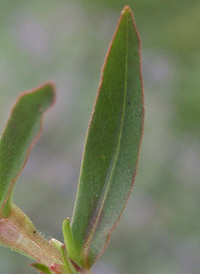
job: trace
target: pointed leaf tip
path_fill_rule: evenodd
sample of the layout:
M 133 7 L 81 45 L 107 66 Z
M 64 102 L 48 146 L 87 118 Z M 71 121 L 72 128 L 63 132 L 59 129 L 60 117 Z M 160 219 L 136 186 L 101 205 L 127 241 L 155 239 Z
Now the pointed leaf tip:
M 131 8 L 127 5 L 123 8 L 122 13 L 128 12 L 126 11 L 132 12 Z

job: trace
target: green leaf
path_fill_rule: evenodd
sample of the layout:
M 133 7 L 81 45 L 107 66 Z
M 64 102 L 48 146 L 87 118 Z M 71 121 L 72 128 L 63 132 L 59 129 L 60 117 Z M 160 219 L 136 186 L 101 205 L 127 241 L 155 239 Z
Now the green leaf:
M 33 258 L 42 264 L 47 266 L 53 263 L 63 263 L 62 252 L 58 250 L 41 235 L 40 235 L 31 221 L 18 207 L 13 204 L 12 200 L 12 196 L 15 182 L 26 162 L 29 153 L 33 145 L 36 141 L 41 131 L 41 125 L 44 112 L 51 106 L 55 99 L 54 88 L 54 84 L 51 82 L 47 82 L 33 90 L 23 93 L 19 98 L 13 108 L 9 119 L 0 141 L 0 244 L 24 255 Z
M 119 219 L 125 206 L 134 182 L 137 166 L 139 151 L 143 129 L 143 119 L 144 113 L 140 55 L 140 42 L 138 34 L 131 9 L 127 5 L 122 12 L 118 25 L 107 54 L 102 73 L 98 94 L 89 127 L 85 147 L 79 182 L 78 192 L 73 215 L 72 224 L 72 230 L 78 254 L 81 258 L 83 267 L 88 268 L 97 260 L 104 250 L 109 240 L 110 235 Z
M 38 260 L 38 262 L 47 266 L 53 263 L 62 263 L 63 261 L 61 251 L 59 251 L 41 235 L 40 235 L 31 221 L 18 207 L 13 204 L 12 199 L 13 191 L 16 180 L 24 166 L 31 148 L 38 138 L 41 131 L 42 118 L 45 111 L 51 106 L 55 99 L 54 88 L 54 84 L 51 82 L 47 82 L 33 90 L 23 93 L 19 98 L 14 106 L 0 141 L 0 244 L 31 258 Z
M 68 218 L 63 221 L 62 228 L 63 232 L 64 240 L 66 244 L 67 253 L 68 253 L 70 259 L 76 263 L 78 265 L 80 265 L 79 257 L 78 257 L 73 236 L 70 225 L 69 218 Z
M 61 246 L 64 244 L 62 243 L 56 239 L 55 238 L 51 238 L 49 241 L 49 243 L 51 243 L 56 249 L 60 251 L 61 250 Z
M 38 271 L 39 269 L 39 273 L 44 274 L 52 274 L 47 266 L 46 266 L 42 264 L 36 263 L 34 263 L 29 265 L 37 269 Z
M 50 265 L 49 268 L 53 273 L 58 274 L 73 274 L 68 267 L 69 266 L 58 264 L 59 263 L 54 263 Z
M 41 124 L 44 112 L 51 106 L 54 101 L 55 96 L 54 91 L 54 84 L 51 82 L 47 82 L 33 90 L 23 93 L 19 98 L 13 108 L 7 124 L 2 135 L 0 142 L 0 212 L 3 217 L 7 217 L 10 215 L 12 204 L 12 194 L 16 180 L 24 166 L 26 162 L 29 152 L 39 136 L 41 129 Z
M 67 252 L 66 245 L 67 244 L 63 244 L 61 247 L 61 251 L 63 256 L 65 265 L 70 273 L 74 274 L 78 273 L 76 272 L 82 269 L 72 261 Z

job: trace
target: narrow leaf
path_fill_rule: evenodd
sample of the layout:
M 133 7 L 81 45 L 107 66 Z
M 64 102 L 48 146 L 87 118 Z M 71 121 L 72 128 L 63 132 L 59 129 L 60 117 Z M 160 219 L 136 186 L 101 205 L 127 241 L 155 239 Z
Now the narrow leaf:
M 79 258 L 77 254 L 77 250 L 76 249 L 73 235 L 71 229 L 70 225 L 69 218 L 68 218 L 63 221 L 63 223 L 62 227 L 64 238 L 64 242 L 65 240 L 67 252 L 69 256 L 69 258 L 77 264 L 80 265 Z
M 104 250 L 109 240 L 110 235 L 121 215 L 131 191 L 136 173 L 139 151 L 143 129 L 143 118 L 144 114 L 141 72 L 140 53 L 140 42 L 138 34 L 131 9 L 127 5 L 122 12 L 118 25 L 107 54 L 102 73 L 98 94 L 89 127 L 85 147 L 79 182 L 78 192 L 73 215 L 72 224 L 72 229 L 78 254 L 81 258 L 84 268 L 88 268 L 97 260 Z
M 66 244 L 64 244 L 61 246 L 61 250 L 63 257 L 66 268 L 69 268 L 67 269 L 71 272 L 69 273 L 75 274 L 77 273 L 76 268 L 75 270 L 74 265 L 77 266 L 76 264 L 72 264 L 73 260 L 72 262 L 71 259 L 69 257 L 68 252 L 67 254 Z M 78 269 L 80 269 L 79 266 Z
M 2 135 L 0 142 L 0 212 L 4 217 L 8 217 L 11 211 L 12 195 L 14 185 L 18 177 L 26 162 L 29 152 L 39 136 L 41 129 L 41 123 L 44 112 L 51 106 L 54 101 L 54 86 L 51 81 L 44 84 L 28 92 L 23 93 L 19 98 L 13 108 L 7 124 Z
M 54 85 L 52 82 L 48 82 L 33 90 L 23 93 L 19 98 L 13 108 L 9 119 L 0 141 L 0 244 L 11 249 L 36 260 L 40 263 L 47 266 L 53 263 L 63 263 L 62 254 L 40 234 L 39 234 L 31 221 L 12 201 L 12 196 L 15 182 L 17 178 L 24 166 L 31 148 L 36 141 L 41 131 L 41 125 L 44 112 L 52 105 L 55 96 L 54 91 Z

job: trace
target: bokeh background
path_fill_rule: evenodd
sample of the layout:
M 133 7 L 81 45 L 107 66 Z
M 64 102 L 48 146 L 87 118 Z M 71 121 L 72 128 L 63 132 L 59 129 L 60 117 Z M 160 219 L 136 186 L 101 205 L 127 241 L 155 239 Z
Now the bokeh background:
M 27 164 L 18 180 L 14 198 L 15 202 L 33 221 L 36 226 L 48 238 L 52 236 L 62 241 L 61 223 L 67 216 L 71 217 L 75 198 L 85 136 L 88 123 L 99 82 L 101 69 L 108 46 L 115 29 L 122 8 L 127 4 L 133 9 L 142 43 L 142 58 L 146 111 L 145 128 L 139 163 L 138 173 L 133 191 L 126 209 L 118 225 L 113 233 L 108 247 L 93 269 L 95 274 L 119 274 L 123 273 L 146 274 L 200 274 L 200 182 L 200 8 L 200 0 L 48 0 L 21 1 L 14 0 L 6 1 L 0 0 L 0 127 L 2 131 L 11 108 L 18 95 L 25 90 L 32 89 L 46 80 L 51 79 L 55 81 L 57 86 L 57 102 L 45 117 L 43 135 L 32 151 Z M 11 274 L 36 273 L 28 265 L 32 261 L 4 247 L 0 247 L 0 274 Z

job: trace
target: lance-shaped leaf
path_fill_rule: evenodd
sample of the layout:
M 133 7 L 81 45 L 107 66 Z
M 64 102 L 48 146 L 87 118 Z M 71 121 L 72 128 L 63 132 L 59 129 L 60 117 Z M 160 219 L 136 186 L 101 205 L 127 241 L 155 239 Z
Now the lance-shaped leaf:
M 54 91 L 54 85 L 52 82 L 48 82 L 33 90 L 23 93 L 14 106 L 0 141 L 0 245 L 2 245 L 29 257 L 38 260 L 38 262 L 47 266 L 53 263 L 63 263 L 62 254 L 50 243 L 38 233 L 31 221 L 18 207 L 13 204 L 12 197 L 14 186 L 17 178 L 24 166 L 31 148 L 36 141 L 41 131 L 41 124 L 44 112 L 51 106 L 54 101 L 55 96 Z
M 31 148 L 39 136 L 41 129 L 41 123 L 44 112 L 51 106 L 54 101 L 55 96 L 54 93 L 54 85 L 52 82 L 48 82 L 33 90 L 23 93 L 19 98 L 13 108 L 7 124 L 0 140 L 0 215 L 3 217 L 7 217 L 11 214 L 13 188 L 17 178 L 24 166 Z
M 108 242 L 110 235 L 121 215 L 131 191 L 136 173 L 137 163 L 143 128 L 143 118 L 144 114 L 140 56 L 140 42 L 138 34 L 131 9 L 127 5 L 122 12 L 117 28 L 109 48 L 104 65 L 98 93 L 87 136 L 80 176 L 77 197 L 72 222 L 72 230 L 78 254 L 81 258 L 83 266 L 87 269 L 97 260 L 104 250 Z

